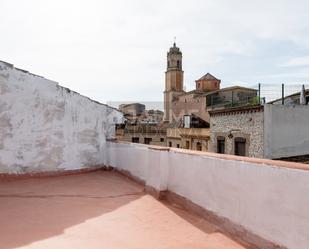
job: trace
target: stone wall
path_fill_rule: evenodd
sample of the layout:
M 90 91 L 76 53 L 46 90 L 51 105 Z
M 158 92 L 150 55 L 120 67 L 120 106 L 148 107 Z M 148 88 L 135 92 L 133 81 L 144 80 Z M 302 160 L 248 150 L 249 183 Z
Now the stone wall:
M 252 157 L 263 158 L 264 156 L 264 134 L 263 136 L 264 115 L 262 110 L 258 111 L 253 111 L 249 109 L 245 111 L 237 111 L 226 113 L 211 114 L 210 126 L 211 134 L 211 141 L 209 150 L 213 152 L 217 152 L 217 137 L 221 136 L 225 138 L 225 154 L 234 154 L 234 139 L 237 137 L 242 137 L 246 139 L 246 156 Z
M 12 173 L 41 172 L 61 170 L 70 170 L 101 165 L 105 163 L 106 158 L 105 153 L 106 138 L 113 137 L 115 133 L 114 124 L 122 119 L 122 114 L 115 109 L 99 103 L 61 86 L 58 83 L 13 67 L 13 65 L 0 61 L 0 173 Z

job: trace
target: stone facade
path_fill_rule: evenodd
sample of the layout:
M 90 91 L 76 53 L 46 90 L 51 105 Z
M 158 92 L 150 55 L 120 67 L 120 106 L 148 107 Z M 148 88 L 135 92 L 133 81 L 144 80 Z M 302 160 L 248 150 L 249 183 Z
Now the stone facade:
M 231 109 L 227 110 L 217 111 L 211 112 L 210 125 L 211 135 L 210 133 L 211 140 L 210 147 L 210 151 L 217 152 L 217 141 L 218 137 L 224 138 L 225 144 L 225 154 L 235 154 L 235 138 L 244 138 L 246 141 L 246 152 L 245 156 L 260 158 L 264 157 L 264 113 L 262 105 L 257 107 L 248 107 Z

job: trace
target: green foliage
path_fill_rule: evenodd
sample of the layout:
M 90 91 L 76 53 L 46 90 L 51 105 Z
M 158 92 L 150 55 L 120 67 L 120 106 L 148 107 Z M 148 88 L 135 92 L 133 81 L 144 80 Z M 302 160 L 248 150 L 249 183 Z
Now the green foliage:
M 249 103 L 251 105 L 259 105 L 260 104 L 260 100 L 258 96 L 256 96 L 252 98 Z

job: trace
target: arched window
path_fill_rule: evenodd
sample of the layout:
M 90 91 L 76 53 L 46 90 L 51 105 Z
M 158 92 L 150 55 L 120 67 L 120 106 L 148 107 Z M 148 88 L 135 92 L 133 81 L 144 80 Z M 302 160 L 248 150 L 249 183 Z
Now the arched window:
M 170 61 L 168 61 L 168 67 L 170 67 Z
M 180 66 L 180 62 L 181 61 L 177 60 L 177 65 L 178 69 Z

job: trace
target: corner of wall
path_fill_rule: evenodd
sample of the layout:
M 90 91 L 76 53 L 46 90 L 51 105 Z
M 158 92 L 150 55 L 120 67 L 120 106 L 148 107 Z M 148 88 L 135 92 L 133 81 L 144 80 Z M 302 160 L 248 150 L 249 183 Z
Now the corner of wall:
M 270 104 L 265 104 L 264 107 L 264 115 L 263 119 L 264 125 L 263 123 L 264 148 L 263 150 L 264 158 L 269 159 L 271 159 L 271 149 L 272 139 L 271 135 L 272 125 L 271 126 L 272 120 L 271 122 L 272 116 L 272 105 Z

